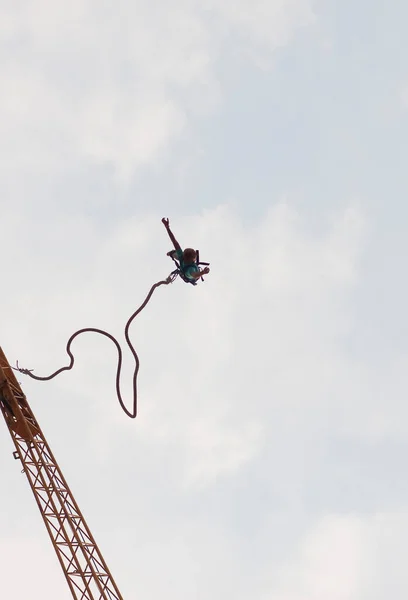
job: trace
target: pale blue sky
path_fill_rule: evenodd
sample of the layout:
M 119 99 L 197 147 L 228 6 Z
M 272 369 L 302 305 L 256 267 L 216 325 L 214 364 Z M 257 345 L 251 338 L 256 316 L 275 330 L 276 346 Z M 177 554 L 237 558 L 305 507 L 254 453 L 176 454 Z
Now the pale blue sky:
M 1 345 L 8 357 L 44 375 L 65 363 L 65 342 L 74 330 L 88 325 L 105 328 L 119 336 L 129 314 L 141 303 L 151 285 L 172 269 L 165 255 L 170 246 L 159 218 L 167 215 L 181 244 L 198 246 L 213 270 L 205 283 L 194 289 L 179 282 L 158 292 L 131 330 L 141 360 L 139 417 L 133 422 L 121 414 L 114 395 L 114 349 L 98 337 L 75 342 L 76 370 L 46 385 L 21 378 L 24 389 L 125 598 L 290 600 L 384 600 L 408 593 L 403 554 L 408 533 L 408 494 L 404 458 L 408 449 L 406 284 L 408 84 L 406 27 L 408 8 L 405 2 L 277 0 L 116 2 L 115 7 L 95 0 L 0 0 L 0 199 L 4 228 L 0 242 L 3 264 Z M 0 518 L 1 595 L 11 599 L 68 600 L 69 594 L 29 489 L 15 461 L 5 426 L 0 435 L 2 508 Z M 131 364 L 128 357 L 123 385 L 129 395 Z

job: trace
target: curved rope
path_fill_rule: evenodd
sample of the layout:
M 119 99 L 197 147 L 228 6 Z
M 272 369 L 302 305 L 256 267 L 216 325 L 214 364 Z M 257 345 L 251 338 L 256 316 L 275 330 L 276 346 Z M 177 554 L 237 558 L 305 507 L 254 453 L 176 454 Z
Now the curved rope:
M 66 351 L 70 359 L 70 364 L 59 369 L 50 375 L 42 377 L 33 374 L 31 370 L 22 368 L 17 365 L 16 370 L 31 377 L 33 379 L 41 381 L 49 381 L 64 371 L 72 370 L 75 360 L 70 348 L 74 339 L 81 334 L 87 332 L 93 332 L 98 333 L 107 337 L 115 344 L 118 354 L 118 359 L 116 377 L 116 391 L 119 402 L 122 409 L 129 418 L 136 418 L 137 414 L 137 379 L 140 363 L 137 353 L 132 344 L 129 335 L 129 329 L 131 324 L 137 315 L 145 308 L 156 288 L 173 282 L 177 276 L 173 271 L 166 280 L 159 281 L 152 286 L 144 301 L 128 320 L 125 327 L 125 338 L 135 360 L 135 368 L 133 376 L 133 408 L 130 412 L 125 405 L 121 394 L 120 385 L 120 380 L 123 358 L 121 346 L 114 336 L 103 330 L 95 328 L 83 328 L 74 332 L 69 339 L 66 346 Z

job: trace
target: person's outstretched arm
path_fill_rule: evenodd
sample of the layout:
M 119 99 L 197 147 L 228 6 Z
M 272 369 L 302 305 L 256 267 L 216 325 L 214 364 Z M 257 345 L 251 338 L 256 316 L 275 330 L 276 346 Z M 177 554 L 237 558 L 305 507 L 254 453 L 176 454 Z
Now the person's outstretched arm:
M 180 245 L 176 239 L 175 238 L 171 230 L 170 231 L 169 220 L 168 218 L 162 218 L 162 223 L 163 223 L 172 242 L 176 251 L 181 251 L 181 249 Z

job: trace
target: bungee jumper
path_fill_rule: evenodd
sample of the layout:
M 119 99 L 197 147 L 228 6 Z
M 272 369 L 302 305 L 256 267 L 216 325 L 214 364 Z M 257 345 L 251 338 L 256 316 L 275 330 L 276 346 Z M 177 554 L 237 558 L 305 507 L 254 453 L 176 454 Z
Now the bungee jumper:
M 73 333 L 67 342 L 66 351 L 70 360 L 69 364 L 60 368 L 48 376 L 42 376 L 34 375 L 32 370 L 20 367 L 18 361 L 14 369 L 38 381 L 49 381 L 61 373 L 73 369 L 75 358 L 71 351 L 71 345 L 75 338 L 84 333 L 97 333 L 111 340 L 116 347 L 117 351 L 116 392 L 119 403 L 126 415 L 132 419 L 136 418 L 138 406 L 137 380 L 140 363 L 138 355 L 131 341 L 129 333 L 130 327 L 135 318 L 142 312 L 150 300 L 155 290 L 159 287 L 173 283 L 179 275 L 185 282 L 196 285 L 198 279 L 209 273 L 208 263 L 199 262 L 199 252 L 188 247 L 183 251 L 169 228 L 169 218 L 163 218 L 162 221 L 174 246 L 174 250 L 167 253 L 175 263 L 177 267 L 166 279 L 153 284 L 144 301 L 139 307 L 129 318 L 125 326 L 125 340 L 133 356 L 135 364 L 132 382 L 133 394 L 132 408 L 128 409 L 125 404 L 121 392 L 120 381 L 123 358 L 121 346 L 115 337 L 108 332 L 99 328 L 89 327 L 80 329 Z M 200 270 L 200 265 L 205 265 L 204 269 Z
M 197 286 L 197 282 L 200 278 L 204 282 L 203 275 L 210 273 L 209 263 L 199 262 L 199 251 L 191 248 L 185 248 L 183 251 L 180 245 L 171 231 L 168 218 L 161 218 L 173 245 L 175 249 L 170 251 L 166 254 L 176 263 L 177 269 L 172 273 L 178 275 L 186 282 Z M 201 265 L 205 265 L 204 269 L 200 269 Z

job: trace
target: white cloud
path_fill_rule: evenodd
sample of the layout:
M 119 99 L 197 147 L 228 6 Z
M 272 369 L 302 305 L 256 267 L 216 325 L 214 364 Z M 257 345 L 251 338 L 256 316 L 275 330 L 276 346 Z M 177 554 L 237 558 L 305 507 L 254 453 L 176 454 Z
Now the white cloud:
M 308 0 L 277 0 L 273 2 L 266 0 L 256 0 L 250 3 L 245 0 L 227 0 L 222 3 L 210 2 L 211 7 L 222 16 L 226 23 L 237 30 L 249 43 L 245 44 L 248 50 L 254 44 L 271 50 L 289 43 L 297 29 L 306 25 L 310 25 L 314 20 L 315 16 L 312 9 L 313 3 Z
M 310 22 L 312 12 L 308 0 L 276 0 L 268 2 L 210 3 L 205 7 L 193 0 L 180 0 L 170 5 L 165 2 L 117 2 L 114 8 L 104 8 L 94 0 L 80 1 L 56 0 L 50 7 L 47 1 L 32 0 L 19 7 L 13 3 L 0 7 L 1 40 L 8 57 L 0 73 L 3 92 L 0 101 L 2 116 L 0 135 L 9 142 L 1 161 L 11 169 L 24 169 L 31 173 L 64 167 L 68 161 L 85 160 L 112 165 L 120 181 L 129 181 L 136 169 L 156 161 L 189 126 L 191 119 L 213 110 L 220 100 L 222 92 L 216 66 L 225 37 L 237 34 L 237 47 L 260 48 L 267 54 L 277 47 L 288 43 L 298 27 Z
M 303 542 L 300 549 L 298 559 L 293 563 L 286 566 L 278 576 L 282 581 L 273 592 L 264 595 L 265 600 L 325 600 L 329 597 L 335 600 L 349 600 L 361 598 L 360 582 L 363 575 L 362 570 L 367 548 L 363 535 L 362 527 L 359 519 L 351 517 L 329 517 L 322 520 Z
M 279 568 L 273 566 L 267 578 L 270 582 L 270 590 L 262 595 L 262 600 L 325 600 L 329 598 L 336 600 L 372 600 L 391 596 L 403 597 L 408 590 L 408 579 L 403 561 L 404 549 L 408 523 L 406 514 L 389 513 L 365 517 L 332 515 L 323 518 L 306 534 L 292 560 Z
M 400 92 L 400 100 L 402 105 L 404 109 L 408 109 L 408 84 L 403 86 Z
M 40 538 L 17 535 L 10 537 L 3 537 L 0 544 L 0 557 L 2 577 L 2 598 L 30 598 L 34 600 L 38 600 L 46 598 L 57 597 L 63 600 L 69 600 L 71 595 L 62 572 L 59 568 L 59 564 L 45 530 L 45 525 L 43 534 Z

